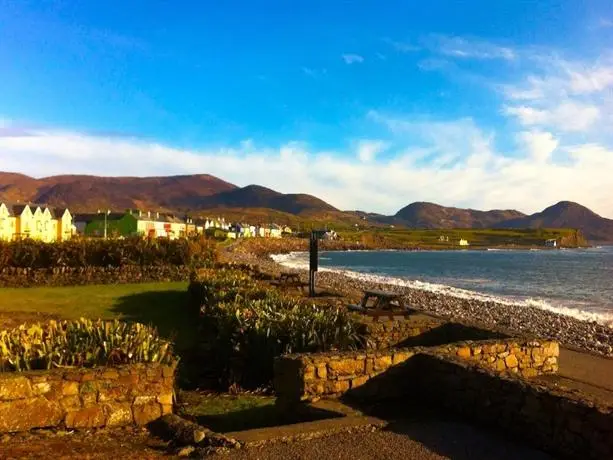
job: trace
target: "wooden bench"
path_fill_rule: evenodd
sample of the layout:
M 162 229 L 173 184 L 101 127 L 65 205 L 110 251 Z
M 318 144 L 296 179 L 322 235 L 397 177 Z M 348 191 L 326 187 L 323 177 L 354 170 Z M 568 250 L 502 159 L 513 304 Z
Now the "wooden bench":
M 349 305 L 349 309 L 355 311 L 365 311 L 370 309 L 377 310 L 391 310 L 395 307 L 404 309 L 406 308 L 402 299 L 402 295 L 399 293 L 390 291 L 374 290 L 364 290 L 364 295 L 359 305 Z M 370 305 L 369 302 L 371 299 L 375 300 Z

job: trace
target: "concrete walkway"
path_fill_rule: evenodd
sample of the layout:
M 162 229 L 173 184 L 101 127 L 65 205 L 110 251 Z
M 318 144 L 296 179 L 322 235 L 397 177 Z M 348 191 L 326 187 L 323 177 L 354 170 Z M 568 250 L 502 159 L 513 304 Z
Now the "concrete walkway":
M 224 454 L 223 458 L 250 460 L 291 460 L 332 459 L 365 460 L 377 459 L 386 460 L 439 460 L 443 459 L 466 460 L 549 460 L 553 458 L 542 452 L 507 439 L 499 434 L 456 421 L 430 417 L 392 422 L 384 430 L 358 433 L 341 433 L 321 438 L 289 443 L 278 443 L 234 451 Z
M 565 348 L 560 348 L 559 371 L 557 375 L 539 377 L 540 380 L 557 383 L 562 386 L 578 390 L 608 403 L 613 404 L 613 359 L 603 357 L 584 352 L 580 352 Z

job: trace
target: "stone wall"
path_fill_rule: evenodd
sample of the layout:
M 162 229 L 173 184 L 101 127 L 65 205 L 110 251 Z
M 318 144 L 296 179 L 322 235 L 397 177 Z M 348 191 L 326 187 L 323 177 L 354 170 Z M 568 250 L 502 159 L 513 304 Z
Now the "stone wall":
M 360 324 L 361 332 L 366 339 L 366 347 L 372 349 L 383 349 L 393 347 L 431 346 L 469 340 L 509 339 L 509 335 L 455 322 L 451 323 L 443 319 L 428 315 L 421 314 L 419 320 L 413 315 L 393 314 L 385 315 L 355 314 L 356 320 Z
M 47 371 L 10 372 L 0 373 L 0 432 L 10 432 L 25 431 L 33 428 L 60 427 L 73 429 L 128 425 L 132 424 L 143 425 L 173 411 L 174 367 L 157 364 L 134 364 L 115 367 L 104 367 L 92 369 L 56 369 Z
M 183 281 L 189 279 L 190 270 L 187 266 L 164 265 L 126 265 L 118 267 L 57 267 L 46 269 L 34 269 L 11 267 L 0 268 L 0 287 L 64 286 L 75 285 L 102 284 L 118 284 L 148 282 L 177 281 Z
M 510 373 L 501 374 L 460 358 L 425 352 L 419 355 L 414 364 L 419 370 L 417 386 L 414 390 L 424 402 L 455 412 L 466 418 L 490 427 L 496 426 L 523 442 L 529 442 L 542 449 L 568 458 L 597 459 L 613 459 L 613 405 L 599 401 L 578 392 L 547 384 L 538 380 L 527 380 Z
M 401 314 L 395 315 L 379 315 L 375 316 L 366 314 L 356 314 L 356 318 L 361 328 L 360 332 L 366 339 L 366 347 L 374 349 L 383 349 L 398 346 L 403 346 L 403 343 L 409 339 L 422 336 L 432 330 L 441 326 L 442 321 L 438 321 L 433 318 L 429 321 L 414 322 L 409 317 Z
M 332 353 L 286 355 L 275 359 L 274 387 L 281 404 L 289 404 L 293 402 L 339 396 L 364 385 L 381 374 L 386 373 L 385 379 L 378 379 L 377 387 L 373 384 L 369 385 L 370 390 L 353 391 L 361 397 L 386 398 L 396 397 L 409 391 L 409 387 L 394 381 L 394 374 L 405 371 L 413 357 L 427 350 L 431 354 L 455 357 L 475 363 L 498 373 L 513 373 L 528 377 L 557 372 L 558 366 L 559 347 L 557 342 L 532 340 L 528 341 L 498 341 L 465 342 L 429 348 L 417 347 L 411 348 Z M 402 364 L 398 369 L 393 369 Z

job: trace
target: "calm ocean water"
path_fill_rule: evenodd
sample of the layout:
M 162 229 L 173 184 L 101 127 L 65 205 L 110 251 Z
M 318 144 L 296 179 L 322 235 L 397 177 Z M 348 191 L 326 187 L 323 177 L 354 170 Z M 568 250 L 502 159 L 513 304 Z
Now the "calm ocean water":
M 438 291 L 458 296 L 491 297 L 504 302 L 521 303 L 542 308 L 554 310 L 580 317 L 580 312 L 585 312 L 582 317 L 586 319 L 601 319 L 609 323 L 613 318 L 613 246 L 573 250 L 554 250 L 422 251 L 409 252 L 395 251 L 367 251 L 327 252 L 320 254 L 320 267 L 337 271 L 349 271 L 352 276 L 368 279 L 375 275 L 383 277 L 394 283 L 432 291 Z M 283 256 L 276 256 L 278 261 L 287 265 L 304 268 L 307 264 L 306 254 L 295 253 Z

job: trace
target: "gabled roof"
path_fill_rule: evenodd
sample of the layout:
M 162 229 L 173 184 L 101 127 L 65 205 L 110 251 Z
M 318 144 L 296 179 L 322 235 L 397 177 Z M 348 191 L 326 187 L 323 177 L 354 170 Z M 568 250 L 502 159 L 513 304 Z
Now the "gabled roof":
M 22 214 L 26 207 L 29 208 L 31 207 L 27 204 L 24 204 L 19 203 L 15 204 L 7 204 L 7 207 L 9 211 L 9 214 L 13 216 L 19 216 Z

